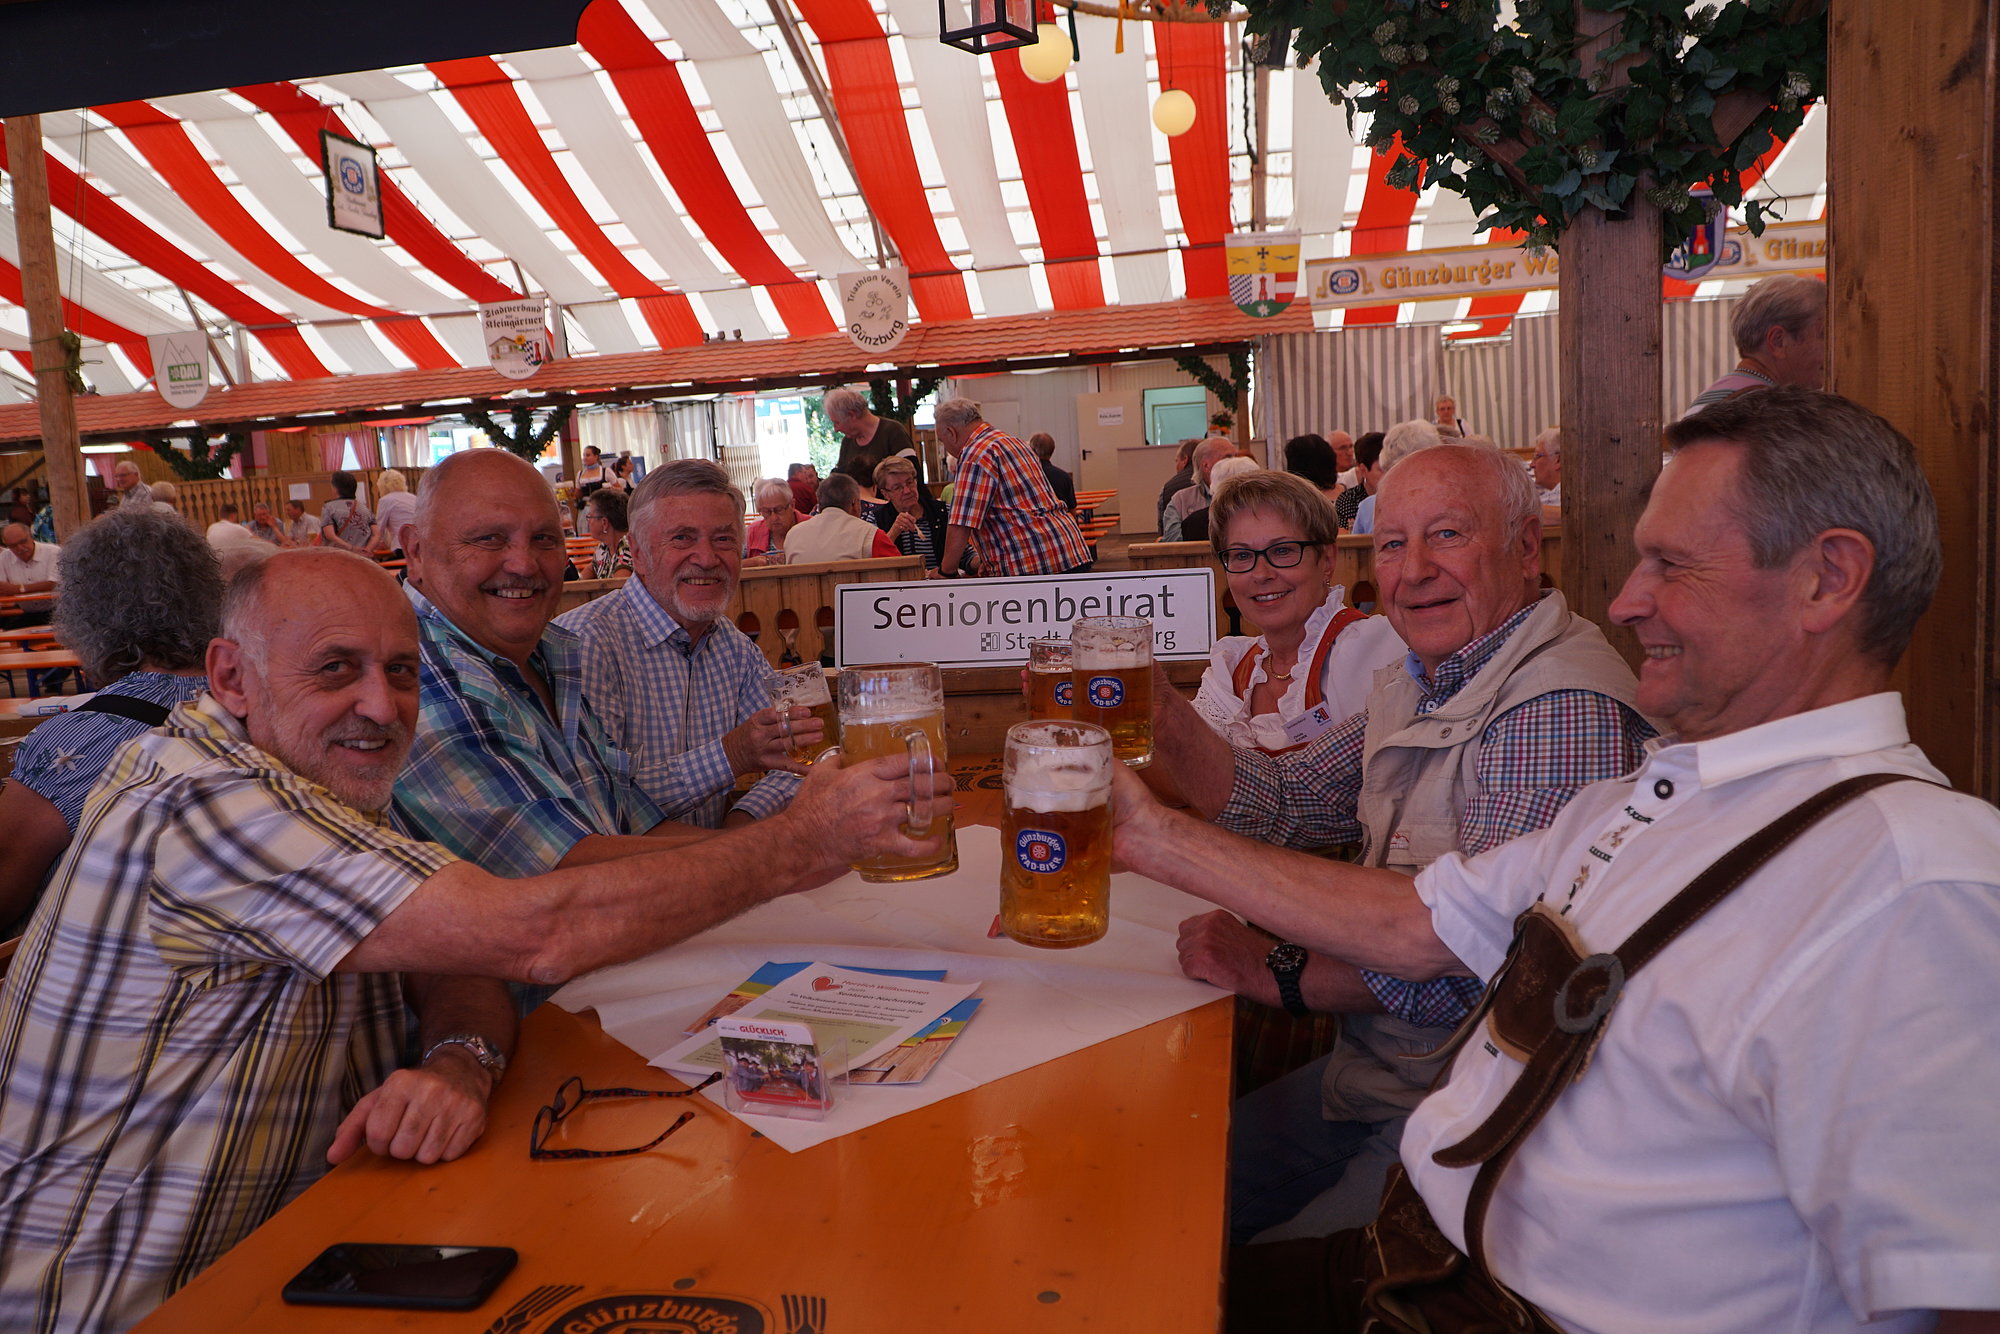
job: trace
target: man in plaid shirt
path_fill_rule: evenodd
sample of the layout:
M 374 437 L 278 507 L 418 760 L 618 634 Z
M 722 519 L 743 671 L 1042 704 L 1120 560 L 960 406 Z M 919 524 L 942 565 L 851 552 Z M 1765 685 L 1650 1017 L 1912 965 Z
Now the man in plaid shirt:
M 0 1330 L 117 1331 L 130 1326 L 357 1149 L 428 1163 L 461 1156 L 477 1139 L 513 1046 L 516 1020 L 498 977 L 550 983 L 657 950 L 866 856 L 935 856 L 939 841 L 906 838 L 908 763 L 820 764 L 795 800 L 758 831 L 728 832 L 686 848 L 632 839 L 650 852 L 518 881 L 396 832 L 383 815 L 419 720 L 419 628 L 411 606 L 385 571 L 350 552 L 282 551 L 232 582 L 206 662 L 210 691 L 125 747 L 87 801 L 74 839 L 0 989 Z M 417 1013 L 420 1058 L 400 1069 L 407 1000 Z M 932 783 L 933 818 L 951 810 L 948 776 Z
M 1175 691 L 1156 690 L 1156 753 L 1189 800 L 1226 830 L 1289 847 L 1312 849 L 1360 841 L 1364 863 L 1414 873 L 1444 853 L 1475 854 L 1548 824 L 1581 787 L 1637 768 L 1653 728 L 1633 707 L 1637 681 L 1596 627 L 1569 612 L 1560 593 L 1540 591 L 1541 507 L 1526 473 L 1490 447 L 1445 444 L 1410 455 L 1382 481 L 1374 567 L 1387 617 L 1412 650 L 1404 667 L 1379 671 L 1366 711 L 1283 756 L 1231 749 Z M 1450 976 L 1419 984 L 1354 968 L 1317 954 L 1295 955 L 1228 913 L 1216 911 L 1183 923 L 1180 956 L 1188 974 L 1293 1012 L 1347 1012 L 1344 1041 L 1330 1056 L 1246 1096 L 1235 1115 L 1232 1233 L 1237 1242 L 1329 1233 L 1368 1222 L 1407 1114 L 1433 1073 L 1400 1059 L 1435 1047 L 1479 997 L 1477 980 Z
M 784 732 L 764 688 L 772 667 L 757 646 L 724 615 L 738 588 L 744 533 L 743 499 L 720 466 L 710 461 L 684 458 L 647 473 L 628 510 L 636 575 L 623 588 L 565 614 L 555 624 L 582 637 L 584 696 L 614 743 L 632 757 L 634 781 L 668 817 L 708 828 L 733 827 L 775 814 L 797 792 L 803 767 L 788 759 Z M 792 709 L 792 732 L 802 746 L 818 743 L 824 729 L 806 708 Z M 758 780 L 732 807 L 729 800 L 738 776 L 758 774 Z
M 1092 558 L 1080 528 L 1056 496 L 1031 446 L 982 420 L 979 405 L 961 397 L 942 401 L 935 410 L 935 433 L 940 446 L 958 461 L 943 557 L 927 577 L 941 578 L 958 569 L 969 545 L 976 544 L 978 567 L 981 577 L 1015 577 L 1066 573 L 1088 569 Z

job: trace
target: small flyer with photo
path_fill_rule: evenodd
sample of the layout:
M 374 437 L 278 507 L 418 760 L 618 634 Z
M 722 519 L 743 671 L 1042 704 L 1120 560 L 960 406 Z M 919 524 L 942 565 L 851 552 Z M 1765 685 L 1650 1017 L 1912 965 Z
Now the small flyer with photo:
M 715 1032 L 729 1089 L 745 1111 L 825 1111 L 833 1105 L 826 1067 L 808 1024 L 726 1016 L 716 1021 Z

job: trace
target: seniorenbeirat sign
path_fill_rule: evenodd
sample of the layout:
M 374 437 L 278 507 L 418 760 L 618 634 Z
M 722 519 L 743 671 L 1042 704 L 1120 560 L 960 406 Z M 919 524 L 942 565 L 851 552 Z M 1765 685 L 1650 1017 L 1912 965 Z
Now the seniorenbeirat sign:
M 1097 616 L 1141 616 L 1153 620 L 1155 655 L 1163 660 L 1207 658 L 1215 636 L 1214 573 L 1205 568 L 1002 579 L 968 579 L 839 585 L 836 590 L 837 661 L 839 665 L 899 661 L 933 662 L 943 667 L 979 667 L 1025 663 L 1030 639 L 1067 636 L 1075 619 Z

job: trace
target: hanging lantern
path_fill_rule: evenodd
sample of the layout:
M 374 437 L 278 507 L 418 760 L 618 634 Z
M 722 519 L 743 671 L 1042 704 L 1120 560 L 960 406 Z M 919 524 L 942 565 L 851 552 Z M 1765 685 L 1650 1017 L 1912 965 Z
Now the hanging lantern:
M 1036 43 L 1033 0 L 969 0 L 969 16 L 959 9 L 957 0 L 939 0 L 939 29 L 941 42 L 977 55 Z
M 1020 60 L 1022 69 L 1029 79 L 1038 83 L 1049 83 L 1063 78 L 1072 63 L 1072 52 L 1070 40 L 1057 23 L 1044 22 L 1037 25 L 1038 41 L 1021 49 Z
M 1159 96 L 1152 109 L 1152 120 L 1157 129 L 1168 137 L 1176 137 L 1188 131 L 1195 122 L 1197 109 L 1191 94 L 1179 89 L 1168 89 Z

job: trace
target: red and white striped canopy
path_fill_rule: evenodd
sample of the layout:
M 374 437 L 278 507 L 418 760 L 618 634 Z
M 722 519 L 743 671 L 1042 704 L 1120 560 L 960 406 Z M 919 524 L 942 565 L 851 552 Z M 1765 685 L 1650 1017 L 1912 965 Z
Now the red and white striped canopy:
M 242 327 L 253 377 L 275 379 L 484 364 L 476 304 L 543 293 L 563 311 L 572 356 L 698 344 L 708 332 L 761 340 L 834 331 L 836 274 L 898 262 L 910 271 L 918 319 L 933 322 L 1224 295 L 1223 236 L 1252 224 L 1252 151 L 1261 143 L 1267 227 L 1304 233 L 1306 258 L 1475 244 L 1472 216 L 1457 195 L 1395 191 L 1309 71 L 1273 70 L 1265 124 L 1254 125 L 1238 23 L 1128 23 L 1117 54 L 1112 19 L 1079 18 L 1082 59 L 1060 83 L 1031 83 L 1011 51 L 982 59 L 938 43 L 934 0 L 594 0 L 575 46 L 100 106 L 43 117 L 67 318 L 87 340 L 85 376 L 103 394 L 132 391 L 151 374 L 144 336 L 202 324 L 218 334 Z M 319 162 L 320 129 L 357 138 L 381 151 L 387 239 L 380 242 L 328 229 Z M 1793 199 L 1790 217 L 1817 217 L 1824 203 L 1824 114 L 1821 109 L 1764 165 L 1758 193 Z M 1539 294 L 1344 311 L 1338 322 L 1471 320 L 1483 334 L 1547 300 Z M 18 267 L 0 261 L 0 347 L 25 366 L 26 326 Z M 1186 89 L 1199 109 L 1193 130 L 1169 140 L 1150 124 L 1150 106 L 1163 87 Z M 4 366 L 0 402 L 30 394 L 26 373 Z M 0 217 L 0 257 L 15 254 L 10 211 Z

